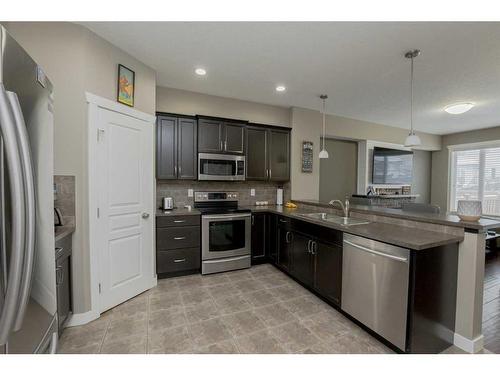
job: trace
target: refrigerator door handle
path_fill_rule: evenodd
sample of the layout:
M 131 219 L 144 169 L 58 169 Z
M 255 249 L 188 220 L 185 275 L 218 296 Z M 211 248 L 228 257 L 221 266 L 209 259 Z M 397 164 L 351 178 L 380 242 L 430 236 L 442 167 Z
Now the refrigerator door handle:
M 0 316 L 0 345 L 6 344 L 9 335 L 12 329 L 16 317 L 19 298 L 19 291 L 21 287 L 24 251 L 24 230 L 23 232 L 25 208 L 22 168 L 19 152 L 17 148 L 15 121 L 9 104 L 9 100 L 3 84 L 0 83 L 0 133 L 3 139 L 6 165 L 6 170 L 9 175 L 10 198 L 11 200 L 11 247 L 8 278 L 3 306 Z
M 22 274 L 23 275 L 16 318 L 13 330 L 17 331 L 21 329 L 30 295 L 35 255 L 36 206 L 35 187 L 33 164 L 27 130 L 20 104 L 16 93 L 8 91 L 7 95 L 9 99 L 16 124 L 17 131 L 18 145 L 23 171 L 25 199 L 25 241 L 24 262 Z

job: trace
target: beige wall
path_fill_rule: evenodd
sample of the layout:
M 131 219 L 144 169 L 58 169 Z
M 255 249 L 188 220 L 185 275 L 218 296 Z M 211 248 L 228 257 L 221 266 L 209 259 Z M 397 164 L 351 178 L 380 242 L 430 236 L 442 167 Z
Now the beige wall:
M 357 142 L 347 141 L 332 139 L 326 139 L 326 147 L 329 153 L 329 159 L 320 159 L 320 175 L 319 200 L 323 202 L 327 202 L 333 199 L 337 199 L 344 200 L 344 198 L 356 192 L 357 176 L 357 167 L 358 151 Z
M 163 87 L 157 87 L 156 107 L 157 111 L 189 115 L 202 115 L 246 120 L 251 122 L 279 126 L 290 127 L 290 109 L 285 107 L 281 107 L 241 100 L 209 95 L 188 91 Z
M 442 136 L 442 150 L 438 151 L 432 153 L 432 173 L 431 196 L 431 202 L 440 206 L 443 210 L 448 208 L 448 188 L 449 166 L 449 153 L 448 146 L 491 141 L 500 140 L 500 126 L 497 127 L 446 135 Z
M 319 186 L 320 176 L 319 163 L 320 139 L 322 128 L 322 115 L 317 111 L 300 108 L 292 108 L 292 169 L 291 178 L 293 199 L 319 199 Z M 332 115 L 326 115 L 326 137 L 359 141 L 369 140 L 402 145 L 408 134 L 408 130 Z M 313 173 L 301 173 L 301 145 L 304 140 L 314 141 Z M 422 140 L 421 150 L 439 150 L 441 146 L 441 136 L 418 132 Z M 422 186 L 418 186 L 422 193 L 428 195 L 428 191 Z M 421 167 L 425 165 L 425 157 L 423 156 Z
M 13 36 L 43 68 L 54 85 L 55 108 L 54 119 L 55 132 L 54 149 L 55 175 L 73 175 L 76 179 L 76 230 L 73 241 L 73 277 L 74 309 L 76 313 L 88 311 L 90 307 L 90 289 L 87 202 L 87 156 L 86 152 L 87 106 L 85 99 L 85 91 L 113 100 L 116 100 L 116 86 L 117 64 L 121 63 L 136 72 L 136 108 L 151 114 L 155 114 L 155 72 L 140 62 L 83 27 L 77 24 L 48 22 L 30 23 L 11 22 L 4 24 Z

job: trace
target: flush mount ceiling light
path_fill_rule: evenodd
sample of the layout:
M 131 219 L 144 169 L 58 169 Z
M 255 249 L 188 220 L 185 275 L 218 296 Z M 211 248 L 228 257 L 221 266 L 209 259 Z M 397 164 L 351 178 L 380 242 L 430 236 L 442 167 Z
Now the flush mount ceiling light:
M 412 147 L 421 145 L 421 141 L 419 137 L 415 133 L 413 127 L 413 88 L 414 66 L 414 58 L 420 55 L 420 50 L 417 49 L 410 51 L 405 54 L 405 58 L 411 59 L 410 83 L 410 130 L 409 134 L 406 139 L 404 146 L 407 147 Z
M 282 92 L 286 91 L 286 87 L 283 85 L 280 85 L 276 86 L 276 91 L 278 92 Z
M 319 158 L 322 159 L 328 159 L 329 155 L 325 148 L 326 127 L 326 123 L 325 119 L 326 113 L 326 100 L 328 96 L 324 94 L 319 96 L 323 103 L 322 111 L 323 113 L 323 136 L 322 149 L 319 154 Z
M 196 68 L 195 71 L 196 74 L 202 76 L 206 75 L 207 72 L 206 71 L 204 68 Z
M 468 111 L 474 107 L 474 104 L 469 102 L 465 102 L 467 103 L 458 103 L 446 106 L 444 109 L 447 113 L 452 114 L 460 114 L 464 113 Z

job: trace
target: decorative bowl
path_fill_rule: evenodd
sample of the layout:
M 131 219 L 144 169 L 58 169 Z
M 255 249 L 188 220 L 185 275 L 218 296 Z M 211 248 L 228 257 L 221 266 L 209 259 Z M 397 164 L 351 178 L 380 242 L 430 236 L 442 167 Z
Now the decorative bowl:
M 477 200 L 459 200 L 457 203 L 457 214 L 461 220 L 468 221 L 477 221 L 481 218 L 482 210 L 482 205 L 481 201 Z

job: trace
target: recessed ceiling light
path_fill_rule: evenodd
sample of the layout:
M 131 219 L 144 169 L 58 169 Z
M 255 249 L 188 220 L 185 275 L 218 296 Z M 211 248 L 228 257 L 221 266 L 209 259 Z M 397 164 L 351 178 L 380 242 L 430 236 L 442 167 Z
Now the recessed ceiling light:
M 206 73 L 207 73 L 205 69 L 201 68 L 196 68 L 195 71 L 196 74 L 202 76 L 206 75 Z
M 458 104 L 453 104 L 445 107 L 444 110 L 449 113 L 452 114 L 460 114 L 464 113 L 468 111 L 475 106 L 474 105 L 473 103 L 456 103 Z
M 286 89 L 287 88 L 283 85 L 280 85 L 276 86 L 276 91 L 280 92 L 284 92 Z

